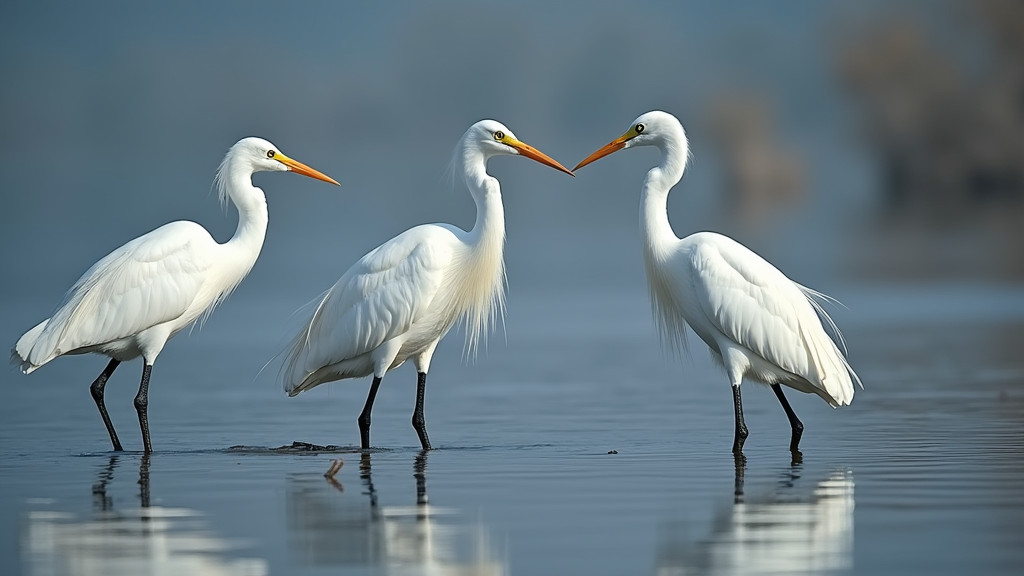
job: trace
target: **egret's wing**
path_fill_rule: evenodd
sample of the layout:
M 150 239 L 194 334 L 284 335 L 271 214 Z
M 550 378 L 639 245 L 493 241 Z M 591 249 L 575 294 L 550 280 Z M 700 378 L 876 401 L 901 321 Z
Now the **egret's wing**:
M 209 247 L 214 241 L 201 226 L 191 222 L 173 222 L 133 240 L 112 252 L 96 263 L 73 285 L 28 352 L 27 362 L 37 366 L 61 354 L 81 348 L 103 344 L 133 335 L 153 326 L 175 319 L 185 313 L 201 289 L 205 274 L 211 264 Z
M 283 373 L 284 388 L 291 393 L 308 375 L 321 368 L 371 352 L 383 343 L 409 330 L 413 323 L 422 318 L 441 286 L 453 255 L 451 232 L 441 227 L 428 225 L 411 229 L 371 251 L 354 264 L 321 299 L 310 320 L 295 338 L 289 350 Z
M 708 321 L 726 337 L 782 369 L 805 379 L 813 385 L 825 391 L 839 404 L 847 404 L 853 395 L 849 366 L 834 342 L 829 338 L 811 302 L 799 286 L 762 258 L 734 241 L 701 242 L 690 254 L 691 263 L 696 273 L 691 275 L 692 290 Z

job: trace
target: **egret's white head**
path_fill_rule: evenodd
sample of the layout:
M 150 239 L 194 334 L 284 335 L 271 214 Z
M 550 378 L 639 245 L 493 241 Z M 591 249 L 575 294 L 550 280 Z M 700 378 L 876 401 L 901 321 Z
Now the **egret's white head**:
M 263 171 L 292 171 L 310 177 L 338 185 L 337 181 L 314 169 L 288 157 L 269 141 L 256 137 L 249 137 L 241 139 L 229 149 L 221 166 L 221 172 L 229 165 L 253 173 Z
M 683 156 L 689 155 L 688 144 L 684 129 L 676 117 L 671 114 L 661 111 L 652 111 L 644 114 L 635 119 L 628 130 L 622 135 L 596 151 L 578 164 L 573 170 L 577 170 L 582 167 L 616 151 L 637 146 L 657 146 L 663 149 L 669 146 L 679 146 L 683 148 Z
M 553 159 L 537 149 L 521 141 L 503 124 L 494 120 L 486 119 L 473 124 L 464 135 L 461 141 L 463 152 L 471 154 L 475 152 L 483 155 L 484 159 L 497 155 L 521 155 L 571 175 L 572 172 Z
M 240 189 L 236 184 L 238 178 L 249 179 L 253 173 L 264 171 L 290 171 L 337 185 L 341 184 L 328 176 L 285 155 L 269 141 L 256 137 L 249 137 L 241 139 L 229 149 L 219 167 L 214 182 L 221 204 L 225 205 L 235 192 Z

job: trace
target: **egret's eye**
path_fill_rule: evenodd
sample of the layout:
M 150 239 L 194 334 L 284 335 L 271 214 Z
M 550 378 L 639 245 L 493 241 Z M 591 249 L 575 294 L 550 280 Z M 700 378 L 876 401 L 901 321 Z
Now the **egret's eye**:
M 275 150 L 271 150 L 273 149 L 269 150 L 268 150 L 266 155 L 267 155 L 268 158 L 274 158 L 276 154 Z
M 638 123 L 634 128 L 636 133 L 639 134 L 643 133 L 645 129 L 645 125 L 642 123 Z
M 504 140 L 505 136 L 504 132 L 500 131 L 496 131 L 494 134 L 494 139 L 498 141 Z

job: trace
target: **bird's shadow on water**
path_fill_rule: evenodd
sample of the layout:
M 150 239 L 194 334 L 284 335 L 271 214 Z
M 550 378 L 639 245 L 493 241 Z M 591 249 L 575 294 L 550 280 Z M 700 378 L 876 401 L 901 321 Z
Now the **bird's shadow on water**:
M 176 573 L 263 574 L 269 572 L 266 560 L 255 557 L 238 557 L 249 546 L 237 540 L 220 538 L 211 528 L 201 511 L 153 505 L 150 487 L 150 454 L 138 456 L 138 474 L 130 497 L 125 498 L 123 482 L 116 477 L 136 456 L 113 452 L 97 473 L 91 487 L 91 513 L 84 515 L 59 510 L 67 504 L 57 501 L 36 504 L 25 514 L 21 550 L 26 574 L 50 574 L 59 566 L 58 573 L 121 575 L 162 572 L 172 566 Z
M 412 505 L 393 505 L 396 494 L 383 494 L 374 479 L 373 452 L 361 452 L 358 463 L 359 490 L 346 489 L 332 474 L 290 474 L 287 478 L 286 503 L 289 547 L 302 564 L 315 566 L 405 567 L 404 573 L 418 573 L 418 569 L 457 574 L 498 575 L 507 573 L 507 561 L 495 553 L 488 530 L 479 522 L 465 523 L 458 509 L 438 507 L 430 503 L 427 492 L 427 465 L 430 452 L 420 451 L 414 457 L 409 487 L 414 497 Z M 389 473 L 384 484 L 394 492 L 395 476 Z
M 709 528 L 694 529 L 686 520 L 671 520 L 660 529 L 656 560 L 658 572 L 716 574 L 820 574 L 851 568 L 854 530 L 854 484 L 852 471 L 846 468 L 834 469 L 810 487 L 804 479 L 809 474 L 802 461 L 794 460 L 786 467 L 778 471 L 768 483 L 760 474 L 756 480 L 755 489 L 751 489 L 746 459 L 741 456 L 734 459 L 733 491 L 729 504 L 719 506 Z

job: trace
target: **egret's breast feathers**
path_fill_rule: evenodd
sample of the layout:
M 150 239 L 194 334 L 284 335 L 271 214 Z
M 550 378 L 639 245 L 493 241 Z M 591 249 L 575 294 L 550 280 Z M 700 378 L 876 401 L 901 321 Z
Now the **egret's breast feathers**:
M 687 320 L 684 312 L 685 308 L 677 289 L 681 285 L 688 289 L 685 284 L 680 284 L 678 277 L 673 277 L 662 263 L 657 261 L 653 255 L 645 254 L 645 269 L 650 299 L 653 313 L 662 345 L 672 354 L 677 354 L 686 349 L 687 344 L 686 337 Z

